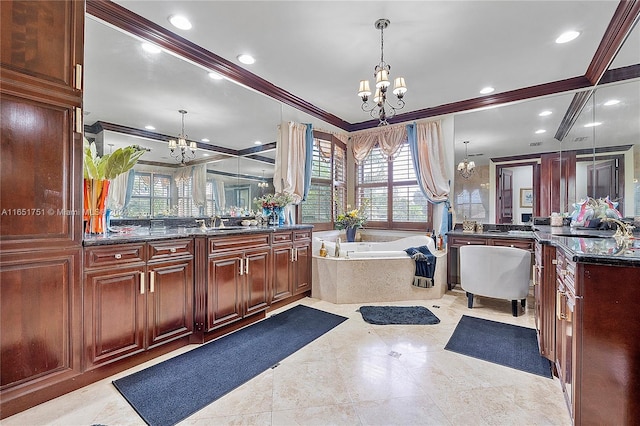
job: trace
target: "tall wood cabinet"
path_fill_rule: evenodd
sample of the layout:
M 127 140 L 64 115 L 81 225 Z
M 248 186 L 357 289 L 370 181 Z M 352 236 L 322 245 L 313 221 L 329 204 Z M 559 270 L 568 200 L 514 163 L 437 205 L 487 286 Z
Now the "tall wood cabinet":
M 273 266 L 274 270 L 273 277 L 273 287 L 271 291 L 271 303 L 276 302 L 286 298 L 292 295 L 299 295 L 311 289 L 311 230 L 288 230 L 274 232 L 272 236 L 273 254 Z
M 635 424 L 640 414 L 640 382 L 637 377 L 640 369 L 640 318 L 637 305 L 640 298 L 640 287 L 638 283 L 639 268 L 631 266 L 583 263 L 574 261 L 571 254 L 557 248 L 556 363 L 558 374 L 574 424 Z
M 81 370 L 82 331 L 81 311 L 82 171 L 82 80 L 84 16 L 84 1 L 6 1 L 0 2 L 0 29 L 2 43 L 0 53 L 0 155 L 2 163 L 0 170 L 0 353 L 1 359 L 0 414 L 5 417 L 33 404 L 50 398 L 50 385 L 73 379 Z

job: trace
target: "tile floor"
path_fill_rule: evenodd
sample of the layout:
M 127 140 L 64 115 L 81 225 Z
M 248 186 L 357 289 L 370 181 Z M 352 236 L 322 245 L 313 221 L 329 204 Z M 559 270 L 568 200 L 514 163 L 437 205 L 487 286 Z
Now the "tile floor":
M 439 325 L 413 326 L 383 326 L 366 324 L 356 310 L 360 305 L 337 305 L 311 298 L 296 302 L 348 317 L 347 321 L 284 360 L 275 368 L 266 371 L 183 421 L 180 425 L 433 425 L 571 424 L 558 379 L 544 378 L 444 350 L 445 345 L 463 314 L 534 328 L 533 303 L 531 298 L 524 314 L 516 318 L 511 316 L 511 302 L 478 298 L 472 311 L 467 309 L 463 291 L 452 290 L 441 299 L 420 302 L 390 303 L 396 305 L 423 305 L 431 310 L 442 320 Z M 196 347 L 189 346 L 3 420 L 1 425 L 145 425 L 112 385 L 111 381 Z

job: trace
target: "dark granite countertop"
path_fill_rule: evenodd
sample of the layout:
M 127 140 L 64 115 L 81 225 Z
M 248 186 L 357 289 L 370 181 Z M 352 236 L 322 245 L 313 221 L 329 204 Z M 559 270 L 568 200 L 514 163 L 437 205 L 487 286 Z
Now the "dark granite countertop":
M 575 262 L 602 264 L 616 266 L 625 266 L 640 267 L 640 234 L 634 233 L 635 238 L 625 242 L 617 241 L 613 236 L 615 231 L 580 228 L 573 228 L 568 226 L 560 227 L 553 227 L 546 225 L 535 225 L 533 231 L 492 229 L 481 233 L 468 233 L 458 229 L 451 230 L 446 235 L 455 236 L 467 236 L 476 238 L 533 239 L 543 244 L 552 244 L 567 251 Z
M 280 227 L 254 226 L 236 226 L 203 230 L 196 227 L 184 227 L 170 228 L 160 231 L 152 231 L 147 227 L 130 227 L 124 232 L 109 232 L 108 235 L 85 235 L 83 242 L 83 246 L 92 246 L 114 244 L 134 243 L 182 238 L 200 237 L 204 236 L 211 237 L 220 237 L 232 235 L 259 233 L 270 233 L 291 230 L 312 229 L 312 225 L 299 224 L 301 225 L 287 225 Z

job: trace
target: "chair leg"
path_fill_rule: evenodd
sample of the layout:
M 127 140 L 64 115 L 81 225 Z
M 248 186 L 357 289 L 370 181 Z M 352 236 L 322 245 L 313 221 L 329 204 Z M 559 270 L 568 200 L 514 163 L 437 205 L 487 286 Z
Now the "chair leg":
M 521 305 L 524 309 L 526 306 L 526 299 L 522 299 L 521 301 Z
M 514 317 L 517 317 L 518 315 L 518 301 L 516 300 L 512 300 L 512 313 Z
M 468 308 L 472 308 L 473 306 L 473 299 L 474 295 L 472 293 L 468 292 L 467 292 L 466 293 L 468 300 Z

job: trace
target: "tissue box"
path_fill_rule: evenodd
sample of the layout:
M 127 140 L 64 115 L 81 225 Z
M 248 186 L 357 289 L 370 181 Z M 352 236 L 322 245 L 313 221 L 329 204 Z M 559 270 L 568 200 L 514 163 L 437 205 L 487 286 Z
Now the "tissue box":
M 553 227 L 562 227 L 563 225 L 563 217 L 561 216 L 551 216 L 550 219 L 550 225 Z

